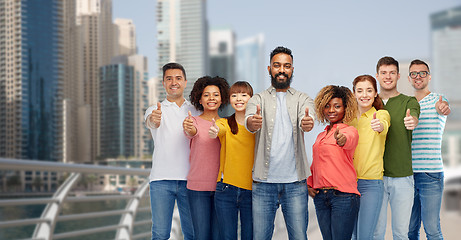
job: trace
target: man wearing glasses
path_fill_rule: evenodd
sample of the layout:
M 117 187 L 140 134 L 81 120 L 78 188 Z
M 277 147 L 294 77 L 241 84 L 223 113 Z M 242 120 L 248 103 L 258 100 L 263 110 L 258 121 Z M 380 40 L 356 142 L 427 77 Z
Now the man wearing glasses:
M 374 235 L 374 239 L 384 240 L 387 220 L 387 208 L 389 203 L 392 211 L 392 229 L 393 239 L 408 239 L 409 225 L 414 196 L 414 184 L 412 166 L 412 155 L 411 151 L 412 131 L 417 125 L 420 111 L 420 107 L 415 97 L 410 97 L 398 92 L 397 87 L 397 82 L 400 78 L 398 61 L 391 57 L 384 57 L 379 60 L 376 68 L 377 72 L 376 77 L 380 85 L 380 91 L 379 95 L 391 117 L 391 124 L 387 135 L 383 160 L 384 162 L 384 189 L 383 204 L 381 208 L 377 226 Z
M 415 96 L 421 107 L 421 113 L 418 125 L 413 131 L 412 150 L 412 162 L 415 186 L 414 191 L 414 202 L 412 211 L 408 236 L 410 240 L 419 239 L 419 233 L 422 220 L 427 238 L 428 239 L 443 239 L 440 224 L 440 211 L 444 184 L 443 163 L 441 153 L 442 136 L 446 122 L 447 116 L 451 111 L 446 98 L 440 94 L 430 92 L 428 85 L 431 79 L 428 65 L 423 61 L 416 59 L 411 62 L 409 69 L 409 74 L 408 79 L 415 91 Z

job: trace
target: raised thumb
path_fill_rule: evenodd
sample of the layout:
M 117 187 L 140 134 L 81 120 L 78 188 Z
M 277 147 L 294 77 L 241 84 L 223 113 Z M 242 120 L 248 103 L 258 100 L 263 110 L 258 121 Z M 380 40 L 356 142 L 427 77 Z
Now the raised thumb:
M 306 107 L 305 112 L 305 116 L 308 117 L 309 115 L 309 109 L 310 108 Z
M 261 108 L 259 104 L 256 105 L 257 112 L 256 110 L 256 115 L 260 115 L 261 113 Z
M 410 117 L 411 116 L 410 113 L 410 109 L 407 109 L 406 113 L 406 117 Z
M 159 101 L 157 104 L 157 110 L 161 110 L 161 103 Z
M 376 111 L 373 115 L 373 120 L 376 119 Z
M 439 103 L 442 103 L 443 99 L 442 96 L 439 96 Z
M 191 112 L 192 111 L 188 111 L 188 117 L 191 118 L 192 117 Z

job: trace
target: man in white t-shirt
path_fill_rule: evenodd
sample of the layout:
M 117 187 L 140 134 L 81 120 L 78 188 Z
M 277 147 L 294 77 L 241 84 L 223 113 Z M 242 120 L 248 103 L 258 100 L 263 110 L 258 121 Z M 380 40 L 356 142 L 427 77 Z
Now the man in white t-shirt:
M 153 154 L 152 169 L 149 177 L 150 181 L 150 194 L 152 218 L 152 239 L 169 239 L 171 230 L 173 210 L 176 200 L 179 212 L 182 231 L 184 235 L 184 239 L 194 239 L 193 228 L 189 205 L 186 192 L 186 179 L 189 169 L 189 155 L 190 151 L 189 140 L 184 136 L 182 124 L 189 111 L 197 116 L 197 112 L 191 103 L 184 98 L 184 92 L 187 82 L 185 71 L 182 65 L 175 63 L 169 63 L 163 66 L 163 86 L 166 90 L 167 96 L 164 101 L 148 108 L 145 113 L 145 124 L 150 130 L 155 146 Z

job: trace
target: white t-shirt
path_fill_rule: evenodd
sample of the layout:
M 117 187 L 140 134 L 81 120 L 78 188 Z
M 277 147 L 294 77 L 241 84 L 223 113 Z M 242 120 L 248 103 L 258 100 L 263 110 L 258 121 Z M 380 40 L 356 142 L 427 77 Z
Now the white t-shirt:
M 188 115 L 188 111 L 191 111 L 192 115 L 196 117 L 200 112 L 196 110 L 190 102 L 186 100 L 180 108 L 176 103 L 165 100 L 161 104 L 161 112 L 162 110 L 161 122 L 159 128 L 149 128 L 154 142 L 154 148 L 151 173 L 149 177 L 150 181 L 161 180 L 185 180 L 189 171 L 190 165 L 189 161 L 190 145 L 190 140 L 184 135 L 183 128 L 183 121 Z M 151 114 L 153 110 L 157 109 L 157 104 L 148 108 L 145 113 L 144 120 Z

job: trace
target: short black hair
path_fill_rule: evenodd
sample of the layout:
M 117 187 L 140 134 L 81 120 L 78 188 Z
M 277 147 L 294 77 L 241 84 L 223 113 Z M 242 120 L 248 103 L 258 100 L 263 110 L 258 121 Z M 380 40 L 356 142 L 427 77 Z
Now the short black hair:
M 291 50 L 287 48 L 282 46 L 279 46 L 277 47 L 271 52 L 270 57 L 270 62 L 272 59 L 276 54 L 283 53 L 288 55 L 291 56 L 291 57 L 293 61 L 293 57 L 292 52 Z
M 386 57 L 382 57 L 378 62 L 376 68 L 376 72 L 379 73 L 379 68 L 384 65 L 392 65 L 396 66 L 397 70 L 397 73 L 399 73 L 399 65 L 398 61 L 394 59 L 395 58 L 388 56 L 384 56 Z
M 163 69 L 163 75 L 162 79 L 164 79 L 165 75 L 165 72 L 170 69 L 180 69 L 182 72 L 184 76 L 185 77 L 183 78 L 187 80 L 186 73 L 184 68 L 181 64 L 173 62 L 171 62 L 166 64 L 162 67 Z

